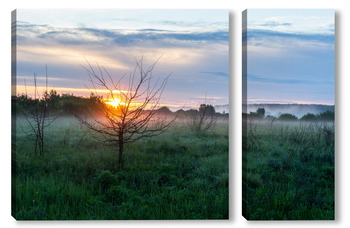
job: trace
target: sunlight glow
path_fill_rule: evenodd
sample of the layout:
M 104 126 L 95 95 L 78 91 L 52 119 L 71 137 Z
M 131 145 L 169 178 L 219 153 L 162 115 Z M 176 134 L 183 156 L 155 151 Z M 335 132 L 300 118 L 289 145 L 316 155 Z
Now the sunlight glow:
M 121 102 L 121 100 L 117 98 L 116 98 L 106 101 L 106 103 L 116 108 L 121 105 L 125 105 L 125 103 L 123 102 Z

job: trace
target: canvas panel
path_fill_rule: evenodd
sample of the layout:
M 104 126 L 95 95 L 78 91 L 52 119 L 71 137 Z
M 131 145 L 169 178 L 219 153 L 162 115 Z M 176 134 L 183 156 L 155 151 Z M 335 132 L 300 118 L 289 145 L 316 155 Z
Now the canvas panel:
M 334 220 L 334 159 L 335 155 L 334 151 L 335 71 L 335 32 L 334 10 L 273 9 L 249 9 L 243 12 L 243 29 L 242 33 L 243 65 L 242 73 L 243 89 L 243 105 L 242 158 L 243 216 L 249 220 Z
M 13 12 L 12 26 L 12 216 L 18 220 L 130 220 L 229 219 L 229 144 L 228 140 L 229 90 L 229 49 L 228 10 L 143 10 L 81 9 L 20 9 Z

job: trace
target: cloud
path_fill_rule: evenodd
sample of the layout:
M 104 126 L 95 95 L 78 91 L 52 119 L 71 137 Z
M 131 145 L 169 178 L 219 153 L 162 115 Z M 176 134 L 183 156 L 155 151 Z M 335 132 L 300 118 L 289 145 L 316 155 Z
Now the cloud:
M 36 25 L 32 27 L 27 23 L 21 23 L 27 25 L 25 29 L 19 29 L 17 38 L 18 44 L 18 53 L 17 60 L 21 62 L 54 62 L 57 60 L 71 64 L 82 64 L 84 56 L 89 61 L 93 63 L 97 62 L 107 67 L 130 70 L 129 66 L 134 64 L 133 59 L 143 55 L 147 59 L 153 59 L 163 54 L 162 61 L 169 62 L 174 66 L 191 64 L 194 65 L 210 52 L 214 57 L 218 53 L 226 53 L 228 58 L 228 31 L 222 31 L 195 33 L 190 33 L 152 29 L 140 30 L 115 30 L 88 28 L 59 28 L 46 26 L 42 27 Z M 125 60 L 127 55 L 131 60 Z
M 140 29 L 137 31 L 146 32 L 168 32 L 172 30 L 155 29 L 148 28 L 146 29 Z
M 334 81 L 328 80 L 324 80 L 317 78 L 313 79 L 313 80 L 309 78 L 297 79 L 299 78 L 283 77 L 282 75 L 277 78 L 278 77 L 271 77 L 258 75 L 252 74 L 248 74 L 248 82 L 252 83 L 253 82 L 272 83 L 277 84 L 296 85 L 312 85 L 323 84 L 327 85 L 334 84 Z
M 87 74 L 82 65 L 87 65 L 85 59 L 94 66 L 98 64 L 104 67 L 112 76 L 114 80 L 118 80 L 121 76 L 132 72 L 136 60 L 143 56 L 145 66 L 152 64 L 161 55 L 154 72 L 154 77 L 162 79 L 174 71 L 163 95 L 164 101 L 171 105 L 182 104 L 188 104 L 193 100 L 198 100 L 198 95 L 204 95 L 207 91 L 214 96 L 227 98 L 220 100 L 215 100 L 216 104 L 228 104 L 228 74 L 228 48 L 228 30 L 212 30 L 194 31 L 146 28 L 142 29 L 104 29 L 84 27 L 57 27 L 45 25 L 32 24 L 21 22 L 23 26 L 17 27 L 17 75 L 32 75 L 35 71 L 40 77 L 44 75 L 43 69 L 46 63 L 49 69 L 49 84 L 62 92 L 67 92 L 79 95 L 89 95 L 89 91 L 81 88 L 85 85 L 89 86 Z M 18 90 L 23 90 L 23 78 L 19 78 Z M 204 77 L 199 72 L 205 72 L 209 77 Z M 212 76 L 220 76 L 220 80 Z M 64 80 L 54 80 L 60 77 Z
M 243 33 L 243 45 L 246 45 L 250 57 L 255 56 L 258 58 L 291 58 L 302 58 L 309 57 L 318 53 L 323 55 L 323 52 L 334 52 L 334 34 L 316 34 L 294 33 L 278 32 L 269 30 L 253 29 L 247 31 Z
M 194 30 L 198 30 L 219 29 L 226 29 L 228 28 L 228 24 L 227 21 L 223 21 L 211 22 L 203 20 L 194 21 L 188 22 L 190 21 L 172 20 L 162 20 L 164 21 L 160 21 L 160 24 L 168 25 L 185 28 L 190 28 Z
M 266 22 L 258 25 L 262 26 L 271 27 L 286 26 L 291 26 L 292 24 L 293 23 L 283 22 L 272 21 L 268 21 Z
M 47 26 L 33 25 L 21 22 L 17 27 L 17 33 L 21 38 L 22 42 L 26 40 L 33 44 L 33 42 L 43 42 L 47 40 L 61 44 L 70 45 L 84 45 L 89 44 L 109 46 L 111 45 L 126 46 L 142 46 L 145 44 L 151 44 L 160 47 L 185 47 L 199 45 L 203 45 L 203 42 L 208 43 L 219 42 L 228 43 L 229 34 L 227 30 L 222 30 L 198 32 L 173 31 L 169 30 L 153 29 L 127 30 L 118 30 L 89 28 L 59 28 Z
M 269 40 L 273 39 L 273 41 L 278 41 L 278 43 L 284 43 L 284 44 L 288 43 L 292 40 L 297 41 L 295 40 L 304 41 L 306 45 L 310 45 L 315 42 L 317 46 L 323 46 L 334 47 L 334 34 L 318 34 L 296 33 L 292 33 L 273 31 L 269 30 L 255 29 L 249 29 L 247 33 L 248 34 L 244 34 L 250 44 L 255 41 L 258 40 Z M 293 46 L 295 43 L 294 41 Z
M 187 26 L 191 25 L 198 24 L 198 22 L 196 23 L 192 22 L 190 25 L 188 22 L 182 21 L 168 20 L 164 20 L 159 22 L 162 24 L 170 25 L 181 26 Z
M 228 73 L 222 72 L 198 72 L 204 74 L 209 74 L 219 76 L 227 77 L 230 75 Z
M 293 11 L 288 11 L 275 14 L 279 11 L 267 11 L 264 17 L 257 17 L 253 20 L 248 21 L 248 27 L 243 30 L 242 37 L 243 45 L 245 45 L 246 59 L 248 68 L 245 76 L 242 80 L 247 83 L 247 97 L 249 102 L 261 102 L 258 100 L 278 103 L 296 101 L 299 103 L 305 102 L 316 103 L 334 103 L 334 32 L 329 32 L 332 28 L 332 14 L 325 19 L 321 20 L 318 16 L 310 17 L 311 16 L 300 11 L 300 15 L 295 15 Z
M 78 81 L 75 79 L 60 78 L 56 77 L 48 77 L 48 80 L 51 81 L 66 81 L 64 82 L 71 81 Z M 16 76 L 17 80 L 21 79 L 25 80 L 34 81 L 34 77 L 33 75 L 31 76 Z M 37 76 L 36 79 L 38 81 L 46 81 L 46 77 L 41 76 Z

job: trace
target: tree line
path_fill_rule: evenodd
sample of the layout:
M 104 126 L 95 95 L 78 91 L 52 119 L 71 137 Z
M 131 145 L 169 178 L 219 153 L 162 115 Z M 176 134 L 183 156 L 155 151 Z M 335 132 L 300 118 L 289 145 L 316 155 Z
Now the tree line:
M 66 93 L 58 94 L 56 90 L 51 90 L 43 95 L 47 99 L 34 98 L 25 94 L 20 94 L 16 96 L 11 96 L 12 102 L 12 114 L 23 115 L 32 107 L 39 105 L 43 106 L 45 102 L 48 110 L 49 108 L 51 114 L 54 114 L 60 116 L 68 116 L 76 114 L 84 114 L 93 112 L 99 109 L 102 104 L 108 106 L 104 101 L 102 96 L 95 95 L 94 93 L 91 93 L 89 97 L 77 96 L 71 93 Z M 218 118 L 228 119 L 229 115 L 227 112 L 223 114 L 216 111 L 214 106 L 210 104 L 200 104 L 197 109 L 192 108 L 187 110 L 181 109 L 176 111 L 172 111 L 166 106 L 159 107 L 157 110 L 157 115 L 177 116 L 178 119 L 185 119 L 189 116 L 195 116 L 200 115 L 202 119 L 212 115 Z
M 270 120 L 294 121 L 300 120 L 303 121 L 334 121 L 335 115 L 333 111 L 325 111 L 318 114 L 308 113 L 302 116 L 300 119 L 296 116 L 292 114 L 288 113 L 284 113 L 280 115 L 277 117 L 270 115 L 265 116 L 265 109 L 263 108 L 259 108 L 254 112 L 250 112 L 249 114 L 243 113 L 243 118 L 247 118 L 257 120 L 261 120 L 265 119 Z

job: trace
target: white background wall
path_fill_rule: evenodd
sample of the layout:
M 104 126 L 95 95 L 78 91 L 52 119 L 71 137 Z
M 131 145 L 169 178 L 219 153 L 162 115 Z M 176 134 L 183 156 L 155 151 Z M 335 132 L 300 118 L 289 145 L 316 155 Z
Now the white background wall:
M 350 143 L 348 129 L 350 129 L 349 120 L 350 109 L 347 105 L 350 98 L 349 79 L 350 75 L 349 68 L 350 63 L 349 50 L 350 8 L 345 0 L 312 1 L 300 0 L 287 1 L 279 0 L 215 0 L 209 1 L 201 0 L 197 1 L 183 0 L 168 1 L 164 0 L 116 0 L 112 1 L 102 0 L 89 1 L 85 0 L 74 1 L 70 0 L 47 1 L 41 0 L 2 0 L 0 4 L 1 29 L 0 38 L 1 77 L 0 86 L 1 115 L 2 119 L 0 143 L 1 153 L 0 162 L 0 221 L 1 227 L 27 226 L 34 227 L 45 227 L 49 225 L 57 227 L 95 227 L 99 226 L 114 227 L 137 227 L 141 226 L 150 227 L 176 227 L 180 226 L 189 227 L 197 226 L 206 227 L 218 226 L 223 227 L 278 227 L 282 226 L 293 227 L 322 227 L 326 226 L 349 227 L 350 223 L 350 164 L 350 152 L 348 143 Z M 11 155 L 10 151 L 11 135 L 10 97 L 11 93 L 11 61 L 11 46 L 11 11 L 17 8 L 121 8 L 128 9 L 139 8 L 162 9 L 167 8 L 182 9 L 228 9 L 230 13 L 230 96 L 230 208 L 230 221 L 224 221 L 87 221 L 75 222 L 71 221 L 65 222 L 16 222 L 11 216 L 11 191 L 10 187 L 11 179 Z M 241 119 L 241 31 L 242 27 L 241 12 L 247 8 L 328 8 L 335 9 L 336 15 L 336 221 L 330 222 L 315 221 L 311 222 L 247 222 L 241 215 Z

